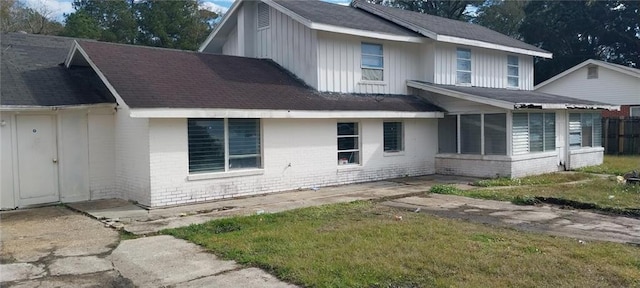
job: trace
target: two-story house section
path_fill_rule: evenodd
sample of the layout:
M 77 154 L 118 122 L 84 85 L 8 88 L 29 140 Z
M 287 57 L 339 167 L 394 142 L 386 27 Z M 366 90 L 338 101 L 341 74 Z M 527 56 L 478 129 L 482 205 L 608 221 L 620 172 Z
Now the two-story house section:
M 617 109 L 614 105 L 533 92 L 533 57 L 552 58 L 552 53 L 480 26 L 455 20 L 388 7 L 357 0 L 346 6 L 316 1 L 236 1 L 219 26 L 201 46 L 200 51 L 272 59 L 293 73 L 316 90 L 345 93 L 403 94 L 418 95 L 446 111 L 446 116 L 438 120 L 438 147 L 423 147 L 435 150 L 435 171 L 439 173 L 488 177 L 503 176 L 515 177 L 599 164 L 604 156 L 600 138 L 599 115 L 594 109 Z

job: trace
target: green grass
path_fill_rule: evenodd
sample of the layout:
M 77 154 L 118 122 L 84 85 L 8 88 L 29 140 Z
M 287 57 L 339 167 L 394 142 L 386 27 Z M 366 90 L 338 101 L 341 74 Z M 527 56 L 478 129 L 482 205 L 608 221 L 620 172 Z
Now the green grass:
M 603 174 L 620 175 L 624 175 L 624 174 L 634 170 L 640 171 L 640 155 L 626 156 L 619 156 L 605 155 L 604 158 L 603 164 L 596 166 L 591 166 L 579 169 L 577 170 L 584 172 Z
M 473 183 L 474 186 L 486 187 L 503 186 L 539 185 L 554 184 L 584 180 L 594 178 L 593 175 L 586 173 L 549 173 L 545 174 L 520 178 L 505 178 L 487 179 L 479 180 Z
M 640 248 L 621 244 L 592 242 L 582 245 L 574 239 L 519 232 L 456 220 L 439 218 L 421 213 L 401 211 L 367 202 L 356 202 L 301 209 L 275 214 L 266 214 L 220 220 L 161 232 L 197 243 L 226 259 L 233 259 L 244 265 L 260 267 L 289 282 L 308 287 L 483 287 L 489 285 L 497 287 L 625 287 L 640 285 Z M 396 215 L 404 216 L 402 221 L 394 220 Z

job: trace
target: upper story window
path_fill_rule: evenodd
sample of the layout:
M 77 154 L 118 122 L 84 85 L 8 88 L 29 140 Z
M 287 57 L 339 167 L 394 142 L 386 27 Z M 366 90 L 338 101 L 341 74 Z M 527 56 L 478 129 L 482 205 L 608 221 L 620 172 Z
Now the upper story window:
M 508 55 L 507 58 L 507 73 L 508 87 L 519 87 L 519 58 L 516 56 Z
M 265 28 L 269 26 L 270 24 L 270 8 L 267 4 L 260 2 L 257 7 L 258 15 L 258 20 L 257 27 L 260 28 Z
M 457 48 L 457 55 L 456 84 L 471 84 L 471 50 L 461 48 Z
M 587 75 L 587 79 L 597 79 L 598 77 L 598 66 L 591 66 L 589 67 L 588 68 Z
M 260 119 L 188 119 L 188 139 L 189 173 L 225 172 L 231 170 L 251 168 L 261 168 L 261 154 L 260 123 Z
M 384 65 L 383 56 L 383 47 L 381 44 L 363 43 L 361 45 L 361 55 L 362 80 L 381 81 L 383 80 L 383 69 Z

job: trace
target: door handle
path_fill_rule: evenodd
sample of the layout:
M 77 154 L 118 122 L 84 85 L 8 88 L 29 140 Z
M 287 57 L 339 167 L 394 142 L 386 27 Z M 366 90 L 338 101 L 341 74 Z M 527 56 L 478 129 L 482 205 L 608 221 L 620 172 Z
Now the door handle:
M 52 159 L 53 163 L 58 163 L 58 159 L 56 158 L 54 158 Z

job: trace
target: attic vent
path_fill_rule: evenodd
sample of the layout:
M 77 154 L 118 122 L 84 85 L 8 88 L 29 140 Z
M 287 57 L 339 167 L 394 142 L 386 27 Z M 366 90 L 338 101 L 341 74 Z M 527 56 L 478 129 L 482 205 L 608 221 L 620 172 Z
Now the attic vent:
M 591 66 L 587 68 L 589 69 L 588 70 L 587 79 L 597 79 L 598 77 L 598 66 Z
M 270 24 L 270 16 L 269 12 L 270 8 L 267 4 L 260 2 L 262 3 L 259 3 L 257 8 L 258 14 L 258 28 L 264 28 L 269 26 Z

